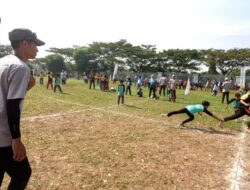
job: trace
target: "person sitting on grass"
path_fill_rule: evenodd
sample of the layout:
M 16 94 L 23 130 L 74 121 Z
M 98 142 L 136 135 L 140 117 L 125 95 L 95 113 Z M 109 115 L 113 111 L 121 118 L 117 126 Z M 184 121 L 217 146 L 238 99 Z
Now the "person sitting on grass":
M 228 103 L 226 107 L 226 110 L 228 108 L 229 104 L 234 103 L 232 105 L 234 109 L 235 113 L 237 113 L 240 109 L 240 97 L 241 97 L 240 93 L 236 93 L 235 96 L 235 98 L 231 99 Z
M 141 87 L 137 93 L 138 97 L 143 97 L 143 93 Z
M 248 88 L 248 90 L 246 94 L 242 96 L 241 97 L 239 111 L 232 115 L 225 118 L 221 121 L 219 125 L 220 127 L 222 126 L 223 122 L 227 122 L 228 121 L 237 119 L 245 115 L 250 116 L 250 112 L 249 108 L 250 104 L 250 88 Z M 250 130 L 250 128 L 247 129 Z
M 184 124 L 193 120 L 194 120 L 194 114 L 197 113 L 201 114 L 201 112 L 204 112 L 210 116 L 220 121 L 224 121 L 222 120 L 207 110 L 208 106 L 209 108 L 210 103 L 207 101 L 203 101 L 202 104 L 194 105 L 190 105 L 185 108 L 184 108 L 180 110 L 171 112 L 167 114 L 162 114 L 162 116 L 167 116 L 169 117 L 176 114 L 186 113 L 189 117 L 187 120 L 182 121 L 182 124 L 181 122 L 180 126 L 185 127 L 185 125 Z
M 55 83 L 54 92 L 56 92 L 56 91 L 57 86 L 62 94 L 62 90 L 60 86 L 61 81 L 59 73 L 56 77 Z
M 125 86 L 123 83 L 123 80 L 121 80 L 119 85 L 118 86 L 118 107 L 120 103 L 120 98 L 122 98 L 122 104 L 124 104 L 124 100 Z

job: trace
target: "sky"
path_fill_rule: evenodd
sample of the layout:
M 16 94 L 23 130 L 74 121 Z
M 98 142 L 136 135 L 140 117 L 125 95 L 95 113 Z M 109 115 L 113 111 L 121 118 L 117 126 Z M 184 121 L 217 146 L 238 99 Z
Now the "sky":
M 177 48 L 187 48 L 204 49 L 213 48 L 217 49 L 250 48 L 250 0 L 69 0 L 0 0 L 0 15 L 1 19 L 0 30 L 0 44 L 9 44 L 8 36 L 8 32 L 15 28 L 28 28 L 37 33 L 38 37 L 47 44 L 39 49 L 38 58 L 46 55 L 45 50 L 51 47 L 66 48 L 74 45 L 85 46 L 95 41 L 112 42 L 124 39 L 135 45 L 147 44 L 156 45 L 158 52 L 164 49 Z

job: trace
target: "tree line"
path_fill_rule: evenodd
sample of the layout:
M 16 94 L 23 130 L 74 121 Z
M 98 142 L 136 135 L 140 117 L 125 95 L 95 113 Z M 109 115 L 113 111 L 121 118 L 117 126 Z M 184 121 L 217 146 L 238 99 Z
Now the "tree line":
M 211 74 L 219 74 L 227 75 L 230 73 L 237 75 L 239 74 L 239 68 L 244 65 L 250 65 L 250 49 L 232 49 L 228 50 L 218 49 L 208 49 L 204 50 L 192 49 L 170 49 L 161 51 L 157 51 L 156 46 L 152 45 L 145 45 L 135 46 L 125 40 L 119 40 L 121 41 L 107 43 L 103 42 L 94 42 L 85 47 L 75 46 L 68 48 L 58 48 L 52 47 L 47 50 L 51 55 L 33 60 L 28 63 L 30 67 L 38 67 L 34 69 L 45 71 L 50 71 L 54 73 L 57 73 L 63 70 L 67 70 L 69 72 L 76 71 L 79 73 L 85 72 L 89 74 L 92 70 L 96 72 L 112 72 L 116 63 L 119 65 L 119 70 L 126 70 L 134 72 L 174 72 L 183 73 L 192 72 L 194 73 L 200 70 L 200 65 L 205 65 L 209 68 L 208 73 Z M 0 45 L 0 58 L 13 52 L 12 51 L 11 47 L 7 45 Z

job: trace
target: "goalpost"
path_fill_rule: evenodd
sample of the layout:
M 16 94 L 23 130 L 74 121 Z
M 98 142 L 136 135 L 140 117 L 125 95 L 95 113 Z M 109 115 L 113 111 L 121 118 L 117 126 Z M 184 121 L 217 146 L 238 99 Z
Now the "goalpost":
M 249 68 L 250 70 L 250 67 L 248 66 L 245 66 L 241 67 L 240 84 L 240 87 L 243 88 L 245 88 L 246 80 L 246 72 Z

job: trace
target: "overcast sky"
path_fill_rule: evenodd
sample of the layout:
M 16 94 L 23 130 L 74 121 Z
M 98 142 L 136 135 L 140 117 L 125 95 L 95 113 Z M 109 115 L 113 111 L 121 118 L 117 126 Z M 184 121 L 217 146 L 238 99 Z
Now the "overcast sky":
M 37 33 L 38 37 L 42 40 L 46 42 L 45 46 L 40 48 L 39 57 L 44 56 L 44 50 L 50 47 L 72 47 L 72 45 L 87 45 L 94 41 L 113 42 L 122 39 L 126 39 L 131 43 L 135 45 L 148 44 L 156 45 L 158 50 L 173 48 L 195 48 L 199 49 L 212 48 L 221 48 L 225 49 L 236 48 L 250 48 L 250 0 L 87 0 L 5 0 L 0 0 L 0 16 L 2 21 L 0 25 L 0 44 L 9 44 L 8 37 L 8 32 L 13 29 L 19 27 L 28 28 Z

